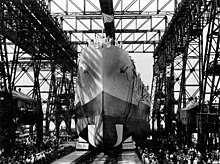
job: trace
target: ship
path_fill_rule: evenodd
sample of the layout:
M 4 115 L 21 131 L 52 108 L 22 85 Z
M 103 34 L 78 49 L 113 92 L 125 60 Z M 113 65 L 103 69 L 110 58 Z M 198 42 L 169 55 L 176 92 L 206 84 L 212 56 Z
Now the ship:
M 103 149 L 118 148 L 122 149 L 122 146 L 125 141 L 132 142 L 134 147 L 141 144 L 149 136 L 150 126 L 149 122 L 150 106 L 150 95 L 147 88 L 142 82 L 140 74 L 137 73 L 134 62 L 126 51 L 122 49 L 122 45 L 113 39 L 102 37 L 90 41 L 87 47 L 84 48 L 78 58 L 78 64 L 76 86 L 75 106 L 76 128 L 77 132 L 80 137 L 80 143 L 88 143 L 87 148 L 99 148 Z

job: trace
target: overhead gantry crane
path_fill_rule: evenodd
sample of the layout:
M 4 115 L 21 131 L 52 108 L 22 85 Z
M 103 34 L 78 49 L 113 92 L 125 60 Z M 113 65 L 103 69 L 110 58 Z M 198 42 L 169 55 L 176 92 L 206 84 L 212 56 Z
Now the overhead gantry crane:
M 92 39 L 97 36 L 101 37 L 103 32 L 108 32 L 107 36 L 114 36 L 111 34 L 115 34 L 115 39 L 123 43 L 123 49 L 130 53 L 143 53 L 152 54 L 167 25 L 168 22 L 172 16 L 173 12 L 176 7 L 178 3 L 174 0 L 172 1 L 168 0 L 160 2 L 156 0 L 149 1 L 135 0 L 131 0 L 127 1 L 125 0 L 101 1 L 97 0 L 93 1 L 89 0 L 85 0 L 80 2 L 76 1 L 68 0 L 62 3 L 56 0 L 48 1 L 48 7 L 53 17 L 59 20 L 61 26 L 70 38 L 72 43 L 78 45 L 79 51 L 88 43 L 87 40 Z M 103 15 L 108 15 L 109 20 L 114 18 L 112 23 L 105 23 L 103 29 Z M 105 30 L 107 28 L 110 30 Z

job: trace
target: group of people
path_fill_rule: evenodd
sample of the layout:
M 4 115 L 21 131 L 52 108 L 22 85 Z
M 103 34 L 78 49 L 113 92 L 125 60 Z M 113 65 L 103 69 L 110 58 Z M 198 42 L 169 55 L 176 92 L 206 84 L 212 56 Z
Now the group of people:
M 16 143 L 16 145 L 12 155 L 9 155 L 4 152 L 4 150 L 0 150 L 0 163 L 15 164 L 48 164 L 57 159 L 63 156 L 68 153 L 64 148 L 65 147 L 59 147 L 57 150 L 57 143 L 55 139 L 52 139 L 48 137 L 45 137 L 44 140 L 43 145 L 39 147 L 36 147 L 33 140 L 31 138 L 27 138 L 19 140 Z
M 215 150 L 208 151 L 208 150 L 204 153 L 203 154 L 199 151 L 193 148 L 189 148 L 179 149 L 177 147 L 176 151 L 171 152 L 167 149 L 165 150 L 159 149 L 158 151 L 154 151 L 151 149 L 146 148 L 140 149 L 142 148 L 138 147 L 138 152 L 139 156 L 143 163 L 144 164 L 220 164 L 220 153 L 219 149 Z

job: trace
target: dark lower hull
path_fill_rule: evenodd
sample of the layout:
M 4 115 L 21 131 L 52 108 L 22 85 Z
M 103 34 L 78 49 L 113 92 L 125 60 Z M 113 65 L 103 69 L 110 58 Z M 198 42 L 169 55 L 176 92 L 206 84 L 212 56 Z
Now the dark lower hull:
M 104 92 L 102 92 L 95 98 L 88 103 L 82 106 L 79 103 L 76 109 L 76 127 L 79 135 L 87 141 L 89 141 L 88 135 L 92 135 L 93 139 L 94 139 L 95 147 L 101 147 L 105 149 L 107 147 L 114 147 L 117 141 L 122 136 L 122 141 L 126 140 L 128 137 L 132 136 L 133 139 L 137 144 L 143 140 L 145 140 L 149 133 L 149 129 L 150 129 L 148 120 L 150 107 L 145 104 L 141 102 L 137 105 L 132 104 L 126 101 L 124 101 L 109 94 Z M 88 134 L 88 125 L 94 125 L 95 129 L 93 134 Z M 123 125 L 123 131 L 121 135 L 117 133 L 116 125 Z M 121 146 L 121 143 L 118 145 L 116 146 Z

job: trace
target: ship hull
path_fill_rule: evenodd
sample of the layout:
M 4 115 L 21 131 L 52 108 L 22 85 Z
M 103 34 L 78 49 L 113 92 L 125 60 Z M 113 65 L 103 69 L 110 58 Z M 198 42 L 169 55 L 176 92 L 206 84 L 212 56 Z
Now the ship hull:
M 127 102 L 108 94 L 109 93 L 102 92 L 98 96 L 88 103 L 82 106 L 78 104 L 79 106 L 76 111 L 77 120 L 76 124 L 80 133 L 79 133 L 81 137 L 88 141 L 88 125 L 96 125 L 96 130 L 93 135 L 94 137 L 94 142 L 97 147 L 112 147 L 117 142 L 118 138 L 117 134 L 116 125 L 123 125 L 123 132 L 122 141 L 126 140 L 128 137 L 132 136 L 133 140 L 137 143 L 142 142 L 142 140 L 146 139 L 149 133 L 149 123 L 147 119 L 149 113 L 150 107 L 145 104 L 141 104 L 138 106 Z M 100 105 L 100 103 L 104 96 L 105 101 L 104 105 Z M 137 112 L 137 107 L 139 109 Z
M 91 146 L 96 147 L 103 148 L 120 147 L 123 141 L 131 136 L 136 143 L 146 139 L 150 129 L 149 124 L 149 119 L 148 119 L 150 110 L 149 99 L 142 99 L 150 94 L 144 94 L 142 84 L 139 77 L 135 74 L 134 65 L 131 61 L 127 53 L 118 47 L 114 46 L 109 47 L 106 45 L 98 47 L 91 45 L 84 51 L 80 57 L 76 90 L 76 126 L 79 136 L 89 142 Z

